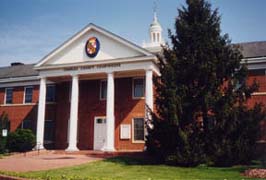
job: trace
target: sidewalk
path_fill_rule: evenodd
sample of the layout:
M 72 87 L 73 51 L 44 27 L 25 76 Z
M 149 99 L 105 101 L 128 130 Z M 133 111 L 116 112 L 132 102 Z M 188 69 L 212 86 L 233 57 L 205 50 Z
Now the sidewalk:
M 86 153 L 82 154 L 68 153 L 59 153 L 55 151 L 41 151 L 38 155 L 38 152 L 34 151 L 36 152 L 30 152 L 25 155 L 22 153 L 4 157 L 0 160 L 0 171 L 9 171 L 20 172 L 35 171 L 52 169 L 71 166 L 78 165 L 94 161 L 103 159 L 105 157 L 86 155 Z

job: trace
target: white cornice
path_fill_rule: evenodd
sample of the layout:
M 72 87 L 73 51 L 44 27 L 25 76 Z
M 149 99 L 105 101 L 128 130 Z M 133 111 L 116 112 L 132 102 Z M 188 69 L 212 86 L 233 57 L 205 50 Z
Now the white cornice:
M 13 82 L 27 81 L 31 81 L 38 80 L 41 78 L 38 76 L 28 76 L 26 77 L 20 77 L 8 78 L 0 79 L 0 83 Z
M 243 58 L 241 62 L 244 63 L 250 64 L 259 63 L 266 63 L 266 57 L 258 57 L 254 58 Z
M 36 70 L 42 70 L 57 69 L 69 67 L 78 67 L 87 66 L 102 65 L 116 63 L 121 63 L 119 64 L 134 62 L 140 62 L 150 60 L 154 62 L 157 62 L 157 60 L 156 56 L 152 55 L 150 56 L 143 56 L 139 57 L 123 58 L 118 59 L 102 60 L 97 60 L 78 63 L 59 64 L 53 65 L 49 65 L 45 66 L 35 67 Z

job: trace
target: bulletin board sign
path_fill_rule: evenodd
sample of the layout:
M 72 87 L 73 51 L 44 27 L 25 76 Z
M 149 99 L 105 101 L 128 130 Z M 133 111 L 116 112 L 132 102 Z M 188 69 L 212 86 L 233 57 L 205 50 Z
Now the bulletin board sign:
M 131 125 L 129 124 L 121 124 L 120 127 L 120 139 L 130 139 L 131 137 Z

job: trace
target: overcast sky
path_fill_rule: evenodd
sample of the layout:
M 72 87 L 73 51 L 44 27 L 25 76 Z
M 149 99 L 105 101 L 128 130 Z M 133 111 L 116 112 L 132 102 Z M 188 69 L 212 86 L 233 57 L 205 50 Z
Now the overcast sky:
M 149 41 L 148 29 L 153 17 L 153 4 L 154 0 L 0 0 L 0 66 L 7 66 L 11 62 L 18 61 L 26 63 L 35 63 L 78 31 L 91 22 L 127 39 L 139 45 L 145 40 Z M 221 26 L 224 33 L 228 33 L 233 42 L 262 41 L 266 40 L 266 0 L 210 0 L 214 8 L 219 8 L 219 11 L 222 16 L 222 22 Z M 174 20 L 177 15 L 176 9 L 184 4 L 184 0 L 157 0 L 158 8 L 158 18 L 164 30 L 164 36 L 167 42 L 167 29 L 173 29 Z

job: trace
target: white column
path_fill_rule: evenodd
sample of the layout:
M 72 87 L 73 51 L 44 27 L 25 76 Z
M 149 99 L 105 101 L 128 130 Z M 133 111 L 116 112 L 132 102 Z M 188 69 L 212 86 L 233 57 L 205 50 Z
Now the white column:
M 153 80 L 152 78 L 153 74 L 152 70 L 146 70 L 146 74 L 145 87 L 145 102 L 148 107 L 153 111 Z
M 107 74 L 107 91 L 106 110 L 106 123 L 107 127 L 106 128 L 107 134 L 105 146 L 103 149 L 105 151 L 115 151 L 114 144 L 115 137 L 114 136 L 115 127 L 114 108 L 114 77 L 113 72 Z
M 44 77 L 42 77 L 40 81 L 39 96 L 38 108 L 37 125 L 36 136 L 36 140 L 37 146 L 36 144 L 36 149 L 44 149 L 43 143 L 44 141 L 44 132 L 45 114 L 46 96 L 46 78 Z
M 79 91 L 79 82 L 78 75 L 73 75 L 72 78 L 72 83 L 71 100 L 70 114 L 69 129 L 69 144 L 67 149 L 65 150 L 68 151 L 78 151 L 77 144 L 77 135 L 78 117 L 78 109 Z

